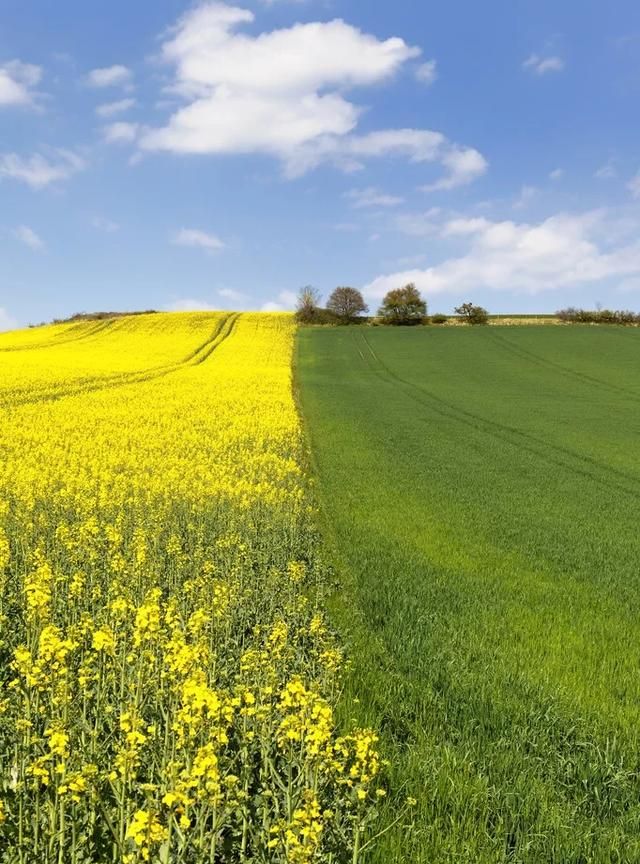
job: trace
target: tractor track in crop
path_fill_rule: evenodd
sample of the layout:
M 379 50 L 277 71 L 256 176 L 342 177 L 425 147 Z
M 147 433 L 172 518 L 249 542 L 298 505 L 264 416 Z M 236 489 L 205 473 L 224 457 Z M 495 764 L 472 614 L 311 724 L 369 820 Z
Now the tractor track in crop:
M 583 455 L 543 440 L 521 430 L 480 416 L 446 401 L 424 387 L 407 380 L 391 370 L 375 352 L 365 334 L 354 332 L 354 340 L 361 339 L 365 350 L 365 357 L 356 344 L 357 349 L 370 370 L 384 381 L 400 386 L 406 397 L 443 417 L 505 442 L 511 446 L 522 449 L 556 467 L 560 467 L 591 480 L 609 490 L 613 489 L 640 501 L 640 482 L 637 478 Z M 630 488 L 629 483 L 636 488 Z
M 231 336 L 241 313 L 230 313 L 218 321 L 213 332 L 207 339 L 180 361 L 148 369 L 106 377 L 105 376 L 86 379 L 64 390 L 40 392 L 35 394 L 31 391 L 23 391 L 16 396 L 16 391 L 12 391 L 8 396 L 0 397 L 0 409 L 10 408 L 55 401 L 72 396 L 152 381 L 205 362 L 223 342 Z

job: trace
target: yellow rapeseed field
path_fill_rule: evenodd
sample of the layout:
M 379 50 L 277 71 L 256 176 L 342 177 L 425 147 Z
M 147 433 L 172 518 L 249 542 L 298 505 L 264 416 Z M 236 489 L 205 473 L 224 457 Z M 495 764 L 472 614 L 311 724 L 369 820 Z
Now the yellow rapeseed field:
M 73 864 L 241 862 L 357 862 L 371 839 L 368 831 L 381 790 L 375 733 L 364 728 L 338 735 L 333 717 L 343 655 L 323 616 L 323 593 L 330 582 L 319 552 L 303 463 L 304 445 L 290 385 L 294 322 L 288 315 L 177 313 L 65 324 L 0 335 L 0 862 Z

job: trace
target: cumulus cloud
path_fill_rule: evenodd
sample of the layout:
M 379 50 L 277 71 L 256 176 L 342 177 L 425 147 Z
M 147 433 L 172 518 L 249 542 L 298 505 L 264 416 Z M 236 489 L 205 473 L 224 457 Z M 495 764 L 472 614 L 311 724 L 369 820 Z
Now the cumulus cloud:
M 91 70 L 87 76 L 87 82 L 89 86 L 96 88 L 105 88 L 109 87 L 129 85 L 132 78 L 132 74 L 130 69 L 123 65 L 115 65 L 108 67 L 98 68 Z
M 42 76 L 42 68 L 32 64 L 24 63 L 18 60 L 13 60 L 0 66 L 0 107 L 25 106 L 32 106 L 37 95 L 33 89 L 40 81 Z
M 0 331 L 5 331 L 15 329 L 17 326 L 17 321 L 9 314 L 5 308 L 0 307 Z
M 15 153 L 0 154 L 0 178 L 10 178 L 26 184 L 34 189 L 40 189 L 52 184 L 66 180 L 76 173 L 83 170 L 86 166 L 86 161 L 75 152 L 63 149 L 57 149 L 48 158 L 40 154 L 35 154 L 29 157 L 22 157 Z
M 461 296 L 474 288 L 532 294 L 565 287 L 616 279 L 626 279 L 640 274 L 640 241 L 625 242 L 629 232 L 628 222 L 618 231 L 614 220 L 604 211 L 591 211 L 583 214 L 558 214 L 538 223 L 493 222 L 482 218 L 459 218 L 445 222 L 440 229 L 443 236 L 460 236 L 470 245 L 466 253 L 425 269 L 413 269 L 379 276 L 365 287 L 365 294 L 373 300 L 380 299 L 389 289 L 414 281 L 419 289 L 429 295 L 450 293 Z
M 287 177 L 297 177 L 326 161 L 348 171 L 362 167 L 362 159 L 399 154 L 417 162 L 440 162 L 455 173 L 461 160 L 475 158 L 476 165 L 467 175 L 476 177 L 481 156 L 469 148 L 458 148 L 440 133 L 422 130 L 385 130 L 364 135 L 355 134 L 361 109 L 344 95 L 350 88 L 376 84 L 390 79 L 409 60 L 419 56 L 420 50 L 395 37 L 381 41 L 340 20 L 300 24 L 255 35 L 241 31 L 243 26 L 255 22 L 252 11 L 216 2 L 203 4 L 183 15 L 162 48 L 162 59 L 176 70 L 170 91 L 185 101 L 162 128 L 144 130 L 138 144 L 143 150 L 206 154 L 263 153 L 282 160 Z M 458 183 L 447 179 L 441 189 Z
M 533 52 L 523 63 L 523 68 L 529 70 L 539 77 L 550 73 L 563 71 L 565 65 L 564 60 L 560 57 L 555 55 L 551 56 L 542 56 Z
M 210 252 L 214 252 L 222 250 L 225 246 L 224 242 L 214 234 L 197 229 L 189 229 L 183 228 L 173 234 L 171 238 L 173 244 L 182 246 L 200 248 Z
M 345 193 L 344 197 L 352 202 L 352 206 L 356 209 L 372 207 L 393 207 L 403 203 L 404 199 L 402 197 L 384 193 L 373 187 L 369 187 L 361 189 L 352 189 Z
M 16 228 L 14 232 L 16 238 L 34 251 L 41 251 L 44 247 L 44 243 L 36 232 L 30 227 L 25 225 L 21 225 Z
M 95 109 L 95 113 L 99 116 L 104 118 L 114 116 L 126 112 L 136 105 L 136 100 L 132 98 L 126 98 L 124 99 L 98 105 Z
M 424 85 L 429 86 L 434 83 L 437 78 L 437 64 L 436 60 L 430 60 L 417 66 L 415 71 L 415 75 L 418 81 Z

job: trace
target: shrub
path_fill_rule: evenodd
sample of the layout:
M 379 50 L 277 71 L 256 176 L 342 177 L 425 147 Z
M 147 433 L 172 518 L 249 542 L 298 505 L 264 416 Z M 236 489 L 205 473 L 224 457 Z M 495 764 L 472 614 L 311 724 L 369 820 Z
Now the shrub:
M 640 315 L 629 310 L 588 310 L 572 307 L 568 307 L 560 310 L 556 313 L 558 319 L 566 323 L 583 323 L 633 325 L 640 324 Z
M 414 283 L 409 283 L 403 287 L 389 291 L 384 298 L 378 313 L 386 324 L 405 325 L 420 324 L 427 313 L 427 304 L 422 298 Z
M 435 313 L 431 318 L 431 323 L 438 325 L 446 324 L 448 320 L 448 316 L 444 314 L 440 313 Z
M 331 294 L 327 303 L 327 310 L 335 315 L 344 324 L 352 323 L 354 319 L 362 313 L 368 312 L 368 308 L 360 291 L 354 288 L 353 287 L 337 287 Z
M 471 325 L 483 325 L 488 323 L 488 311 L 479 305 L 475 305 L 470 302 L 465 302 L 459 307 L 454 308 L 455 313 L 464 319 Z

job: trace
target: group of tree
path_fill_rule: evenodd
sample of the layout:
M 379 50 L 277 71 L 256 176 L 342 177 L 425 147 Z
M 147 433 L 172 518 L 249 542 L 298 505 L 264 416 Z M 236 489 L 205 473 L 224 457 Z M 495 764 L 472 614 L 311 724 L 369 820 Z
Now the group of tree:
M 299 291 L 296 312 L 296 317 L 299 322 L 307 324 L 338 323 L 348 324 L 356 321 L 360 315 L 369 311 L 360 291 L 352 287 L 340 286 L 335 289 L 328 299 L 326 307 L 321 307 L 321 297 L 318 291 L 311 286 L 305 286 Z
M 640 324 L 640 314 L 627 310 L 610 310 L 606 309 L 588 310 L 570 307 L 565 309 L 559 310 L 556 314 L 558 319 L 565 323 L 619 324 L 626 325 L 636 325 Z
M 296 318 L 300 323 L 311 324 L 339 323 L 346 324 L 357 322 L 360 316 L 369 311 L 361 292 L 353 287 L 341 286 L 336 288 L 329 297 L 325 308 L 321 306 L 321 296 L 313 286 L 305 286 L 299 290 L 296 312 Z M 427 312 L 427 305 L 414 283 L 409 283 L 404 286 L 391 290 L 386 294 L 378 311 L 378 316 L 383 323 L 393 325 L 411 325 L 428 323 Z M 456 315 L 472 325 L 488 323 L 488 312 L 482 307 L 468 302 L 455 309 Z M 435 323 L 444 323 L 448 320 L 447 316 L 437 315 L 433 317 Z

